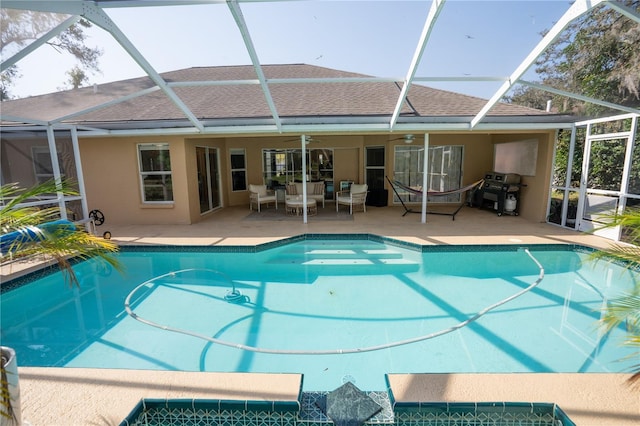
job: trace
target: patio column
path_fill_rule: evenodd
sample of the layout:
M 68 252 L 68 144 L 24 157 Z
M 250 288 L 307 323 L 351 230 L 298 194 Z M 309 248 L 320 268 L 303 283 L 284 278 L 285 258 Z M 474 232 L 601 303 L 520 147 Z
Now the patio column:
M 305 134 L 301 135 L 302 157 L 302 177 L 303 185 L 302 183 L 303 195 L 303 223 L 307 224 L 307 182 L 306 178 L 307 174 L 306 153 L 306 146 L 307 138 Z
M 429 166 L 428 162 L 429 144 L 429 134 L 425 132 L 424 139 L 424 149 L 423 162 L 424 160 L 423 169 L 423 181 L 422 185 L 423 191 L 422 201 L 421 218 L 421 223 L 426 223 L 427 211 L 427 203 L 428 181 L 428 174 Z

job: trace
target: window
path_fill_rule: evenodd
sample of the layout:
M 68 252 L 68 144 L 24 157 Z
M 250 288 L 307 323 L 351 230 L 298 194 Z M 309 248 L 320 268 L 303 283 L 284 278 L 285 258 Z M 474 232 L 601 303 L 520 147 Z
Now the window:
M 230 152 L 231 169 L 232 191 L 242 191 L 247 190 L 246 169 L 246 154 L 244 149 L 231 149 Z
M 54 178 L 53 169 L 50 152 L 48 146 L 34 146 L 32 149 L 32 156 L 33 160 L 34 172 L 37 183 L 43 183 Z M 60 164 L 60 158 L 59 161 Z
M 142 144 L 138 145 L 141 185 L 143 202 L 148 203 L 152 203 L 173 202 L 172 179 L 169 144 L 163 143 L 157 144 Z
M 263 152 L 263 174 L 265 183 L 271 188 L 281 186 L 289 182 L 303 182 L 302 169 L 302 149 L 265 149 Z M 333 149 L 306 149 L 307 181 L 323 181 L 332 183 L 333 179 Z
M 461 146 L 434 146 L 429 148 L 428 175 L 427 184 L 428 191 L 434 191 L 439 192 L 458 189 L 461 187 L 463 150 Z M 423 186 L 424 146 L 402 146 L 395 146 L 394 178 L 407 186 L 418 189 Z M 456 203 L 460 201 L 460 193 L 445 196 L 429 197 L 429 201 L 444 203 Z M 402 194 L 404 201 L 416 202 L 421 200 L 421 196 L 414 193 Z M 398 196 L 394 194 L 394 201 L 399 202 Z

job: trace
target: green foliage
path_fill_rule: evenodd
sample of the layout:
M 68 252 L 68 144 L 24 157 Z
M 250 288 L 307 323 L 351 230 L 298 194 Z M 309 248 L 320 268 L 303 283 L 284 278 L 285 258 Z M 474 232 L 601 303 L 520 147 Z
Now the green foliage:
M 10 383 L 9 380 L 9 376 L 10 372 L 5 369 L 5 365 L 9 360 L 5 358 L 5 353 L 3 349 L 2 354 L 2 358 L 0 362 L 0 418 L 2 418 L 2 424 L 18 424 L 17 417 L 12 404 L 10 391 L 9 388 Z
M 57 193 L 62 193 L 66 195 L 78 195 L 75 191 L 69 189 L 71 184 L 64 182 L 57 184 L 53 181 L 49 181 L 25 190 L 21 188 L 16 184 L 8 184 L 0 187 L 0 205 L 4 206 L 0 218 L 0 231 L 3 235 L 15 231 L 37 236 L 33 238 L 23 238 L 15 240 L 8 249 L 12 257 L 44 256 L 57 262 L 67 281 L 70 285 L 78 285 L 78 281 L 69 259 L 74 258 L 84 259 L 96 258 L 109 264 L 117 270 L 122 271 L 121 265 L 113 255 L 118 251 L 117 245 L 112 242 L 88 233 L 80 229 L 59 228 L 47 229 L 43 224 L 60 218 L 60 213 L 57 207 L 44 208 L 24 206 L 24 202 L 41 199 L 48 194 Z
M 636 22 L 605 5 L 595 8 L 589 13 L 573 21 L 560 35 L 556 40 L 536 61 L 536 70 L 542 84 L 569 92 L 577 93 L 600 100 L 636 107 L 640 105 L 640 33 Z M 543 109 L 543 99 L 553 99 L 554 110 L 565 113 L 577 113 L 585 115 L 602 115 L 612 112 L 603 107 L 568 98 L 560 95 L 552 95 L 538 89 L 522 88 L 506 99 L 511 102 Z M 640 11 L 640 0 L 623 0 L 624 4 L 633 10 Z
M 603 330 L 607 332 L 622 324 L 626 324 L 627 338 L 624 344 L 639 348 L 636 357 L 640 354 L 640 282 L 636 282 L 634 287 L 628 292 L 608 302 L 600 321 Z M 621 226 L 628 244 L 617 243 L 612 245 L 607 249 L 593 253 L 596 259 L 613 259 L 624 262 L 631 268 L 638 270 L 640 266 L 640 208 L 629 208 L 623 214 L 604 217 L 611 221 L 605 227 Z M 634 366 L 634 373 L 629 382 L 640 387 L 640 363 Z
M 0 56 L 8 58 L 64 21 L 69 16 L 59 14 L 33 11 L 2 8 L 0 12 Z M 59 52 L 65 52 L 72 55 L 79 63 L 70 72 L 77 68 L 86 73 L 96 73 L 100 71 L 98 60 L 103 52 L 97 47 L 90 47 L 86 45 L 86 35 L 85 30 L 93 26 L 87 19 L 81 19 L 54 38 L 45 43 Z M 0 99 L 5 100 L 11 98 L 11 89 L 19 75 L 19 68 L 15 65 L 2 72 L 0 80 Z

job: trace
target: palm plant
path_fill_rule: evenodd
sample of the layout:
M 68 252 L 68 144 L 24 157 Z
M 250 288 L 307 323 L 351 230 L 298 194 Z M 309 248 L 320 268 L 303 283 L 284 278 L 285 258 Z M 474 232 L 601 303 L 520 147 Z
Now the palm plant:
M 71 222 L 63 221 L 54 226 L 47 226 L 61 217 L 58 207 L 38 207 L 25 205 L 26 202 L 41 199 L 47 194 L 60 193 L 67 195 L 77 195 L 76 191 L 72 190 L 69 182 L 58 183 L 50 181 L 24 190 L 18 184 L 9 184 L 0 186 L 0 229 L 2 253 L 2 263 L 7 258 L 16 259 L 40 256 L 47 260 L 54 259 L 65 277 L 65 281 L 71 286 L 79 286 L 78 279 L 74 272 L 70 258 L 84 259 L 97 258 L 106 262 L 118 271 L 122 271 L 120 263 L 114 256 L 118 249 L 115 243 L 93 235 L 75 227 Z M 16 407 L 10 390 L 11 382 L 17 383 L 17 372 L 9 372 L 5 367 L 5 349 L 3 346 L 0 376 L 0 419 L 3 425 L 20 423 L 19 400 Z
M 629 268 L 640 269 L 640 208 L 629 208 L 621 214 L 616 214 L 605 217 L 607 224 L 603 227 L 610 227 L 621 226 L 625 243 L 614 243 L 607 248 L 594 253 L 595 259 L 611 258 L 625 263 Z M 623 344 L 640 348 L 640 282 L 635 281 L 633 289 L 614 299 L 609 301 L 600 320 L 600 324 L 606 333 L 622 324 L 626 324 L 627 338 Z M 634 373 L 629 381 L 633 385 L 640 386 L 640 364 L 633 365 Z
M 39 256 L 55 260 L 63 273 L 66 281 L 71 285 L 78 285 L 78 281 L 69 260 L 71 257 L 79 259 L 97 258 L 106 262 L 117 270 L 121 270 L 120 264 L 113 255 L 118 250 L 116 244 L 110 241 L 75 228 L 71 223 L 48 227 L 46 224 L 60 218 L 58 206 L 45 208 L 24 206 L 27 201 L 41 198 L 46 194 L 61 192 L 66 195 L 78 195 L 67 181 L 57 185 L 55 181 L 49 181 L 24 190 L 16 184 L 8 184 L 0 187 L 0 201 L 1 205 L 0 226 L 0 234 L 4 235 L 13 234 L 15 238 L 6 244 L 8 252 L 13 258 Z M 8 254 L 3 253 L 3 260 Z

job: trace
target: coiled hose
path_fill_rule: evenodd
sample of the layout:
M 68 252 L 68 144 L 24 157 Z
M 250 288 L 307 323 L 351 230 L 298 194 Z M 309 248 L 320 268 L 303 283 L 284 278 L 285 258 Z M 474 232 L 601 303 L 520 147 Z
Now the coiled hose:
M 353 348 L 326 350 L 282 350 L 256 347 L 230 342 L 182 329 L 160 324 L 140 317 L 131 309 L 130 302 L 131 298 L 140 288 L 157 279 L 167 276 L 172 276 L 178 273 L 190 271 L 192 269 L 173 272 L 159 276 L 147 281 L 133 289 L 125 300 L 125 309 L 129 316 L 145 324 L 164 330 L 191 336 L 216 344 L 248 351 L 259 353 L 289 355 L 328 355 L 362 353 L 386 349 L 428 340 L 447 334 L 464 327 L 477 320 L 487 313 L 519 297 L 535 288 L 544 279 L 544 268 L 540 263 L 530 252 L 527 248 L 521 248 L 539 268 L 539 276 L 534 282 L 524 289 L 481 310 L 467 319 L 451 327 L 429 334 L 409 339 L 360 348 Z M 231 295 L 239 295 L 234 286 Z M 220 272 L 213 271 L 223 276 Z

